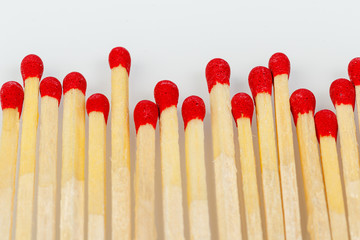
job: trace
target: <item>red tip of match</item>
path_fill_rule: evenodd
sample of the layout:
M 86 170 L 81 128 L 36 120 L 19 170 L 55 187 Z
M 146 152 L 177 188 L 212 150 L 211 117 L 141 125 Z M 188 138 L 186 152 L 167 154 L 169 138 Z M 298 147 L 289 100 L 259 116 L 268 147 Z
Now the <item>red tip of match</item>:
M 208 86 L 208 90 L 210 94 L 212 88 L 218 83 L 221 84 L 225 84 L 229 85 L 230 71 L 230 67 L 228 63 L 224 60 L 219 58 L 214 58 L 216 59 L 213 59 L 207 64 L 206 69 L 206 77 Z
M 329 110 L 324 109 L 316 113 L 314 119 L 315 119 L 315 123 L 317 136 L 318 141 L 320 141 L 320 137 L 325 136 L 331 136 L 335 138 L 336 141 L 337 136 L 337 132 L 338 128 L 336 114 Z
M 68 91 L 72 89 L 77 89 L 81 90 L 84 94 L 85 96 L 86 89 L 87 87 L 87 83 L 83 75 L 77 72 L 72 72 L 65 76 L 65 77 L 63 81 L 63 92 L 64 94 Z
M 313 114 L 315 110 L 316 100 L 314 94 L 310 91 L 306 89 L 299 89 L 294 92 L 293 93 L 290 98 L 290 105 L 292 114 L 294 119 L 295 125 L 297 125 L 297 120 L 299 116 L 299 114 L 304 114 L 312 112 L 312 114 Z
M 206 110 L 204 102 L 200 97 L 196 96 L 193 95 L 186 98 L 183 103 L 182 108 L 182 115 L 184 123 L 184 129 L 186 129 L 188 122 L 194 119 L 200 119 L 202 122 L 205 116 Z
M 2 85 L 0 92 L 1 105 L 2 109 L 11 108 L 15 109 L 17 108 L 19 112 L 19 117 L 20 117 L 22 110 L 24 96 L 24 92 L 22 86 L 18 83 L 14 81 L 10 81 L 5 83 Z
M 178 103 L 179 93 L 177 86 L 172 82 L 168 80 L 165 80 L 158 82 L 154 90 L 154 97 L 160 111 L 160 113 L 165 109 L 172 106 L 177 106 Z
M 105 120 L 105 123 L 107 123 L 109 111 L 109 102 L 107 98 L 107 97 L 102 94 L 98 93 L 91 95 L 87 100 L 86 104 L 86 108 L 88 115 L 92 112 L 102 112 L 104 116 Z
M 334 81 L 333 82 L 330 87 L 330 97 L 334 105 L 340 105 L 342 104 L 347 105 L 351 104 L 354 110 L 355 102 L 355 91 L 354 86 L 349 80 L 345 79 L 338 79 Z
M 41 97 L 47 96 L 52 97 L 58 100 L 59 105 L 60 103 L 60 102 L 62 94 L 62 88 L 61 84 L 58 79 L 57 79 L 53 77 L 45 77 L 40 83 L 40 91 Z
M 21 72 L 24 83 L 25 85 L 25 80 L 31 77 L 36 77 L 40 79 L 42 77 L 44 66 L 43 68 L 43 63 L 41 59 L 37 55 L 31 54 L 29 55 L 28 55 L 22 60 L 21 65 Z
M 120 65 L 126 69 L 129 76 L 129 73 L 131 65 L 131 58 L 129 53 L 125 48 L 121 47 L 116 47 L 112 49 L 109 55 L 109 60 L 108 58 L 109 64 L 111 69 L 119 66 Z
M 287 74 L 289 77 L 290 71 L 290 62 L 287 56 L 283 53 L 278 52 L 278 53 L 273 54 L 270 59 L 269 62 L 268 66 L 272 73 L 273 77 L 275 77 L 282 74 Z
M 237 125 L 237 119 L 242 118 L 249 118 L 251 123 L 254 109 L 254 104 L 252 99 L 248 94 L 244 93 L 238 93 L 232 98 L 231 102 L 232 110 L 233 117 Z
M 147 100 L 143 100 L 139 102 L 138 103 L 134 110 L 134 120 L 135 124 L 136 132 L 137 133 L 140 126 L 148 124 L 151 124 L 154 128 L 155 130 L 156 126 L 159 112 L 157 105 L 151 101 Z
M 360 85 L 360 57 L 358 57 L 351 60 L 348 66 L 348 74 L 350 79 L 354 84 L 355 85 Z
M 248 79 L 249 86 L 251 90 L 254 100 L 258 93 L 267 93 L 271 95 L 272 91 L 272 76 L 271 72 L 268 68 L 261 66 L 256 66 L 258 67 L 253 68 L 249 74 Z

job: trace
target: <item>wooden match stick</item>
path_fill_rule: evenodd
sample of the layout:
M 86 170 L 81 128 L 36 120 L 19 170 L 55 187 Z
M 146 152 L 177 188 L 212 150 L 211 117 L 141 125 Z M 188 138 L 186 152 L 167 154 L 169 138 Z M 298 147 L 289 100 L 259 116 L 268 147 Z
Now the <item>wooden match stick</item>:
M 129 112 L 128 107 L 129 103 L 128 82 L 131 60 L 129 53 L 125 48 L 120 47 L 116 47 L 109 53 L 109 63 L 111 70 L 111 113 L 111 147 L 112 151 L 111 155 L 112 201 L 112 238 L 120 240 L 131 240 L 131 192 L 130 169 L 130 148 L 129 125 Z
M 358 116 L 358 122 L 360 127 L 360 57 L 358 57 L 351 60 L 348 66 L 348 74 L 350 79 L 355 86 L 356 99 L 356 103 Z
M 157 239 L 155 216 L 155 131 L 158 118 L 158 109 L 155 103 L 144 99 L 137 104 L 134 110 L 134 119 L 137 137 L 137 145 L 135 179 L 135 239 L 140 240 L 153 240 Z
M 231 103 L 233 116 L 238 130 L 238 137 L 240 153 L 240 161 L 242 173 L 243 188 L 244 196 L 247 231 L 247 235 L 248 239 L 263 239 L 263 233 L 261 223 L 259 193 L 256 175 L 256 167 L 251 126 L 254 108 L 254 104 L 251 97 L 245 93 L 237 93 L 232 99 Z
M 106 129 L 109 110 L 109 100 L 102 94 L 97 93 L 89 97 L 86 103 L 86 109 L 89 116 L 89 134 L 88 157 L 88 233 L 88 240 L 100 240 L 106 238 L 106 162 Z
M 296 127 L 300 154 L 304 185 L 305 197 L 308 217 L 307 228 L 310 234 L 311 239 L 331 239 L 331 235 L 325 193 L 324 185 L 317 144 L 314 119 L 315 101 L 315 97 L 312 92 L 306 89 L 298 89 L 290 96 L 290 105 Z
M 354 85 L 349 81 L 345 79 L 338 79 L 333 82 L 330 87 L 330 96 L 336 110 L 340 138 L 342 163 L 347 205 L 348 213 L 348 220 L 350 235 L 350 239 L 360 239 L 360 172 L 359 157 L 358 144 L 356 136 L 356 130 L 354 117 L 355 95 Z
M 11 231 L 13 215 L 13 204 L 15 189 L 15 179 L 18 145 L 19 127 L 24 95 L 23 89 L 19 83 L 12 81 L 4 83 L 0 91 L 1 106 L 3 111 L 2 116 L 2 126 L 0 148 L 0 227 L 0 235 L 2 239 L 8 240 L 12 239 Z
M 205 163 L 204 140 L 204 132 L 203 121 L 206 111 L 204 102 L 199 96 L 190 96 L 184 100 L 182 107 L 182 116 L 184 121 L 185 139 L 186 168 L 187 178 L 187 194 L 189 211 L 190 227 L 190 238 L 193 240 L 202 240 L 211 239 L 211 235 L 209 221 L 209 214 L 207 192 Z
M 20 148 L 19 173 L 17 194 L 17 205 L 15 229 L 15 239 L 31 239 L 32 233 L 32 223 L 34 195 L 35 170 L 36 154 L 36 140 L 37 136 L 38 112 L 39 82 L 43 72 L 43 64 L 41 59 L 35 55 L 28 55 L 23 60 L 21 64 L 21 71 L 24 82 L 25 89 L 24 92 L 24 102 L 22 122 L 22 128 Z
M 320 148 L 323 172 L 329 213 L 332 238 L 334 240 L 348 239 L 348 230 L 346 218 L 342 187 L 336 143 L 337 133 L 338 128 L 336 115 L 331 110 L 321 110 L 314 115 L 317 138 L 320 144 Z
M 85 160 L 85 104 L 86 80 L 79 72 L 72 72 L 65 77 L 63 83 L 63 92 L 64 96 L 63 111 L 62 149 L 61 195 L 60 208 L 60 240 L 69 240 L 84 239 L 84 212 L 85 208 L 84 201 L 84 180 L 85 168 L 84 164 Z
M 235 149 L 233 135 L 232 117 L 230 105 L 230 85 L 229 81 L 230 75 L 230 65 L 224 60 L 219 58 L 215 58 L 208 63 L 206 69 L 206 76 L 209 94 L 210 94 L 211 116 L 213 147 L 216 199 L 217 219 L 219 234 L 218 239 L 223 240 L 227 240 L 242 239 L 240 211 L 239 208 L 239 199 L 237 181 L 237 171 L 235 163 Z
M 276 144 L 271 100 L 272 84 L 272 76 L 270 70 L 265 67 L 259 66 L 252 69 L 248 78 L 250 88 L 255 101 L 259 144 L 260 158 L 262 173 L 263 190 L 265 207 L 265 217 L 267 232 L 267 237 L 270 239 L 284 239 L 284 226 L 280 181 L 276 148 Z
M 165 239 L 184 239 L 184 226 L 182 198 L 182 188 L 180 162 L 178 138 L 178 127 L 177 106 L 179 94 L 177 86 L 172 81 L 164 80 L 157 83 L 154 90 L 155 100 L 159 108 L 160 114 L 160 139 L 161 161 L 162 176 L 163 198 L 163 211 Z
M 36 235 L 38 240 L 50 240 L 56 238 L 56 201 L 57 165 L 58 133 L 58 113 L 60 101 L 62 93 L 62 87 L 60 82 L 54 77 L 47 77 L 40 82 L 41 106 L 40 124 L 39 157 L 38 195 L 37 200 L 37 226 Z
M 274 92 L 275 114 L 277 135 L 279 166 L 280 171 L 281 187 L 283 206 L 285 233 L 286 239 L 302 239 L 301 225 L 298 190 L 296 171 L 294 147 L 289 99 L 289 92 L 288 83 L 290 71 L 290 62 L 286 55 L 282 53 L 274 53 L 269 60 L 269 69 L 271 70 L 273 77 Z

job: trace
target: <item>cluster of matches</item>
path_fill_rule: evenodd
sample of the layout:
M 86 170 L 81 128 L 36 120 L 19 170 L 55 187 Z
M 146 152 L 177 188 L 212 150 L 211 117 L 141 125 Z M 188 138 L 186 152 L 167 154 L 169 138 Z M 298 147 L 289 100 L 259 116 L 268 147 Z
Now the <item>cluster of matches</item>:
M 62 83 L 54 77 L 47 77 L 41 80 L 44 68 L 42 60 L 36 55 L 27 55 L 20 64 L 24 87 L 13 81 L 7 82 L 1 87 L 0 95 L 3 118 L 0 149 L 0 234 L 3 239 L 31 239 L 34 233 L 37 239 L 56 240 L 58 231 L 61 240 L 80 239 L 106 239 L 108 231 L 113 239 L 128 240 L 132 239 L 145 240 L 157 239 L 159 235 L 156 224 L 155 203 L 156 127 L 159 118 L 163 219 L 163 233 L 165 240 L 185 239 L 185 216 L 189 216 L 189 228 L 190 238 L 196 240 L 219 239 L 223 240 L 248 239 L 302 239 L 306 236 L 301 227 L 300 205 L 297 172 L 302 174 L 305 197 L 307 230 L 311 239 L 360 239 L 360 163 L 354 116 L 355 101 L 359 112 L 360 104 L 360 58 L 355 58 L 349 63 L 348 72 L 351 81 L 337 78 L 330 86 L 330 96 L 337 113 L 325 109 L 315 113 L 315 95 L 307 89 L 299 89 L 289 94 L 290 61 L 284 53 L 276 53 L 271 56 L 267 67 L 257 66 L 249 73 L 248 82 L 253 97 L 241 91 L 230 98 L 230 65 L 224 60 L 216 57 L 207 64 L 205 72 L 210 99 L 214 184 L 207 183 L 204 139 L 205 135 L 203 121 L 206 115 L 206 106 L 201 98 L 193 95 L 186 98 L 181 107 L 185 139 L 186 190 L 183 189 L 179 140 L 178 111 L 179 90 L 174 82 L 167 80 L 159 81 L 154 88 L 154 102 L 144 99 L 136 105 L 133 115 L 136 133 L 136 158 L 134 182 L 134 227 L 132 227 L 130 143 L 129 118 L 129 75 L 131 63 L 130 55 L 125 48 L 116 47 L 109 53 L 109 63 L 111 71 L 111 105 L 104 94 L 95 93 L 86 100 L 87 82 L 82 74 L 75 72 L 67 74 Z M 110 110 L 111 115 L 111 171 L 111 199 L 106 199 L 106 158 L 106 130 Z M 209 187 L 215 187 L 217 231 L 217 237 L 210 228 L 210 211 L 207 191 Z M 63 93 L 61 168 L 61 183 L 57 184 L 59 110 Z M 257 162 L 253 143 L 252 120 L 255 109 L 256 117 L 261 174 L 257 177 Z M 291 115 L 295 124 L 299 149 L 301 170 L 296 171 L 296 166 Z M 15 190 L 15 183 L 20 125 L 22 123 L 18 167 L 18 184 Z M 85 182 L 85 142 L 88 141 L 88 181 Z M 39 142 L 37 146 L 38 112 L 39 92 L 41 97 Z M 111 225 L 106 222 L 106 210 L 111 200 Z M 337 153 L 337 133 L 339 129 L 341 150 L 341 163 Z M 237 129 L 238 147 L 234 144 L 233 117 Z M 183 197 L 186 191 L 188 215 L 184 215 Z M 85 110 L 88 115 L 88 140 L 86 140 Z M 57 200 L 60 199 L 60 216 L 56 216 Z M 35 187 L 35 170 L 38 164 L 38 181 Z M 239 192 L 238 179 L 241 175 L 242 188 Z M 275 111 L 273 113 L 272 90 L 274 94 Z M 245 208 L 241 211 L 240 202 L 243 198 Z M 239 149 L 239 161 L 235 155 L 235 148 Z M 37 219 L 35 230 L 32 222 Z M 238 160 L 241 172 L 236 168 Z M 56 227 L 57 217 L 61 223 Z

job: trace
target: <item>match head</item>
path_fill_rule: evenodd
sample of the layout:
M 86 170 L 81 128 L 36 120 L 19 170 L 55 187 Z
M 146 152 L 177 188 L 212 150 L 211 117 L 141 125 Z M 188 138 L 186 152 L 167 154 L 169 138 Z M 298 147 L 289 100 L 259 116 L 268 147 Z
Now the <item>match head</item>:
M 300 114 L 304 114 L 309 113 L 314 114 L 315 109 L 316 101 L 314 94 L 310 91 L 306 89 L 299 89 L 295 91 L 294 91 L 290 98 L 290 105 L 292 114 L 294 119 L 295 125 L 297 125 L 297 120 Z
M 244 93 L 238 93 L 232 98 L 231 102 L 232 110 L 232 114 L 237 126 L 237 119 L 242 118 L 249 118 L 251 123 L 254 110 L 254 104 L 252 99 L 248 94 Z
M 337 118 L 334 112 L 326 109 L 320 111 L 316 113 L 314 118 L 317 136 L 318 141 L 320 141 L 320 137 L 326 136 L 330 136 L 335 138 L 336 141 L 337 135 L 338 126 L 337 123 Z
M 136 131 L 137 134 L 139 128 L 143 125 L 150 124 L 154 127 L 154 130 L 156 128 L 159 112 L 157 105 L 151 101 L 147 100 L 146 100 L 139 101 L 134 110 L 134 119 Z
M 47 96 L 52 97 L 58 100 L 59 105 L 60 103 L 60 102 L 62 94 L 62 88 L 61 84 L 59 80 L 53 77 L 45 77 L 40 83 L 40 91 L 41 97 Z
M 206 69 L 206 76 L 209 94 L 211 90 L 217 83 L 229 85 L 230 73 L 230 67 L 228 63 L 224 60 L 220 58 L 217 58 L 213 59 L 207 64 Z
M 256 66 L 258 67 L 253 68 L 249 74 L 248 79 L 249 86 L 251 90 L 254 100 L 258 93 L 267 93 L 271 95 L 272 91 L 272 76 L 271 72 L 268 68 L 261 66 Z
M 205 116 L 206 110 L 204 102 L 200 97 L 196 96 L 193 95 L 186 98 L 183 103 L 182 108 L 182 115 L 184 123 L 184 129 L 186 129 L 188 122 L 194 119 L 200 119 L 202 122 Z
M 112 69 L 119 66 L 120 65 L 126 69 L 128 74 L 129 75 L 131 64 L 131 58 L 129 53 L 125 48 L 121 47 L 116 47 L 111 50 L 111 51 L 108 59 L 111 70 Z
M 354 86 L 349 80 L 345 79 L 340 79 L 334 80 L 330 87 L 330 97 L 334 105 L 334 106 L 343 104 L 346 105 L 352 105 L 353 109 L 354 109 L 355 103 L 355 91 Z
M 22 86 L 18 83 L 14 81 L 10 81 L 3 84 L 0 91 L 1 106 L 3 110 L 9 108 L 18 109 L 19 115 L 20 118 L 22 110 L 24 96 L 24 92 Z
M 290 62 L 288 58 L 284 53 L 279 52 L 274 54 L 270 58 L 268 66 L 272 73 L 273 77 L 275 77 L 279 75 L 286 74 L 289 76 L 290 72 Z
M 84 93 L 85 96 L 85 94 L 87 86 L 87 83 L 83 75 L 77 72 L 72 72 L 65 76 L 65 77 L 63 81 L 63 94 L 65 95 L 67 91 L 68 91 L 72 89 L 78 89 Z
M 106 96 L 102 94 L 98 93 L 91 95 L 87 100 L 86 104 L 86 108 L 88 115 L 92 112 L 99 112 L 103 113 L 105 119 L 105 123 L 107 123 L 109 111 L 109 102 Z
M 360 85 L 360 57 L 358 57 L 351 60 L 348 66 L 348 74 L 350 79 L 353 83 L 355 85 Z
M 21 71 L 22 77 L 24 81 L 24 86 L 25 84 L 25 80 L 32 77 L 41 78 L 43 73 L 43 69 L 44 69 L 42 60 L 37 55 L 31 54 L 29 55 L 28 55 L 22 60 L 21 65 Z
M 160 113 L 165 109 L 169 107 L 174 106 L 176 107 L 178 103 L 179 93 L 177 86 L 172 82 L 168 80 L 165 80 L 158 82 L 154 90 L 154 96 L 156 103 L 159 107 Z

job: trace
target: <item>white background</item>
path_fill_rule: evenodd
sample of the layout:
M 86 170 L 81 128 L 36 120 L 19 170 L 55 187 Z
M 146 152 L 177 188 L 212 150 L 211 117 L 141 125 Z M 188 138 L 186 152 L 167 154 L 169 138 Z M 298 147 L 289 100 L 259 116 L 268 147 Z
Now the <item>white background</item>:
M 347 77 L 347 64 L 354 57 L 360 55 L 359 4 L 340 1 L 303 2 L 233 2 L 217 4 L 212 2 L 164 3 L 123 3 L 119 2 L 62 1 L 58 3 L 48 1 L 40 2 L 20 2 L 7 1 L 0 4 L 0 84 L 12 80 L 22 83 L 20 72 L 20 63 L 23 57 L 31 53 L 39 55 L 44 63 L 44 77 L 53 76 L 62 81 L 65 75 L 72 71 L 80 71 L 88 81 L 87 97 L 98 91 L 110 97 L 110 69 L 108 65 L 108 54 L 113 47 L 122 46 L 129 50 L 132 60 L 130 75 L 130 115 L 132 166 L 135 158 L 135 134 L 132 114 L 135 104 L 142 99 L 153 99 L 153 89 L 158 80 L 169 79 L 176 83 L 180 92 L 179 105 L 188 96 L 194 94 L 201 96 L 205 101 L 209 114 L 209 100 L 204 71 L 207 62 L 215 57 L 221 57 L 228 61 L 231 67 L 231 96 L 240 91 L 250 93 L 247 80 L 248 72 L 257 65 L 267 66 L 269 57 L 278 50 L 286 53 L 291 61 L 290 92 L 302 87 L 312 90 L 317 98 L 317 110 L 325 108 L 333 109 L 328 93 L 331 82 L 340 77 Z M 215 206 L 211 167 L 211 141 L 210 118 L 208 113 L 205 120 L 206 152 L 210 201 L 212 234 L 216 235 Z M 157 148 L 157 200 L 158 236 L 163 237 L 161 216 L 159 148 Z M 180 144 L 183 170 L 185 166 L 183 143 L 183 123 L 179 115 Z M 303 190 L 300 190 L 301 204 L 301 212 L 305 213 Z M 186 219 L 186 236 L 188 236 L 188 220 Z M 306 230 L 305 221 L 302 229 Z M 298 176 L 300 189 L 302 185 Z M 108 153 L 110 143 L 108 137 Z

